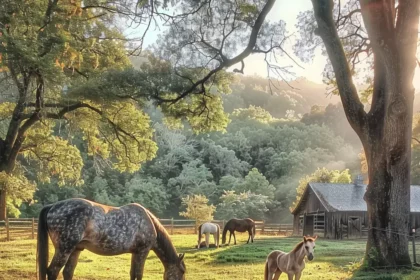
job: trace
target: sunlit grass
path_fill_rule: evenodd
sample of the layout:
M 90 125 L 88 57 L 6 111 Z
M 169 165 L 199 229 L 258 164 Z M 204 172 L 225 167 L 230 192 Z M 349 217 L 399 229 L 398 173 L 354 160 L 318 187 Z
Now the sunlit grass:
M 196 235 L 173 235 L 172 239 L 178 251 L 186 253 L 187 279 L 213 280 L 246 279 L 262 279 L 265 259 L 269 252 L 276 249 L 287 251 L 291 250 L 300 239 L 296 238 L 286 238 L 262 236 L 258 236 L 253 244 L 246 245 L 247 234 L 238 234 L 238 245 L 225 247 L 217 249 L 205 249 L 197 250 L 193 248 L 196 243 Z M 317 240 L 316 252 L 314 261 L 307 263 L 303 279 L 323 279 L 327 280 L 346 279 L 400 279 L 409 280 L 420 279 L 420 271 L 387 274 L 376 272 L 357 272 L 357 278 L 352 278 L 353 271 L 362 258 L 365 247 L 365 241 L 345 241 Z M 36 251 L 36 243 L 33 239 L 0 243 L 0 278 L 5 280 L 36 279 L 35 269 Z M 81 255 L 75 274 L 74 279 L 85 280 L 99 279 L 103 280 L 120 279 L 129 279 L 130 261 L 130 254 L 111 257 L 98 256 L 85 250 Z M 152 251 L 146 263 L 144 278 L 148 280 L 163 279 L 163 266 Z M 280 279 L 287 279 L 285 274 Z M 50 252 L 52 258 L 53 249 Z

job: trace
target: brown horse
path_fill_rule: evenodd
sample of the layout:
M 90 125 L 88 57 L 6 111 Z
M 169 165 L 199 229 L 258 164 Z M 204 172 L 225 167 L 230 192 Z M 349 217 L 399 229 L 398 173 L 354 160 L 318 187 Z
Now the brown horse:
M 149 251 L 153 250 L 164 265 L 165 270 L 163 279 L 168 280 L 180 280 L 185 279 L 185 265 L 183 260 L 184 254 L 178 255 L 166 231 L 155 216 L 139 204 L 130 204 L 120 207 L 106 206 L 82 199 L 69 199 L 46 206 L 42 209 L 39 217 L 37 251 L 37 261 L 40 280 L 45 280 L 48 274 L 48 280 L 56 280 L 60 270 L 64 265 L 63 276 L 64 280 L 71 280 L 81 252 L 85 249 L 100 255 L 112 256 L 127 253 L 132 253 L 130 277 L 131 280 L 142 280 L 144 265 Z M 48 268 L 48 234 L 55 248 L 55 254 Z
M 248 218 L 244 219 L 238 219 L 232 218 L 234 219 L 229 220 L 224 227 L 222 237 L 222 244 L 226 244 L 226 234 L 228 230 L 230 232 L 228 245 L 229 243 L 230 245 L 231 238 L 233 234 L 234 240 L 234 245 L 236 245 L 236 237 L 234 232 L 236 231 L 240 232 L 244 232 L 248 231 L 249 235 L 247 243 L 248 244 L 251 238 L 251 242 L 253 242 L 255 235 L 255 223 L 252 219 Z
M 283 272 L 287 274 L 289 280 L 293 280 L 293 276 L 295 276 L 295 280 L 300 280 L 302 272 L 305 267 L 304 259 L 306 255 L 310 262 L 314 257 L 315 241 L 317 238 L 317 236 L 313 237 L 304 237 L 302 242 L 298 243 L 296 247 L 292 251 L 288 253 L 276 250 L 271 252 L 268 256 L 266 262 L 264 276 L 264 280 L 278 280 L 280 276 Z

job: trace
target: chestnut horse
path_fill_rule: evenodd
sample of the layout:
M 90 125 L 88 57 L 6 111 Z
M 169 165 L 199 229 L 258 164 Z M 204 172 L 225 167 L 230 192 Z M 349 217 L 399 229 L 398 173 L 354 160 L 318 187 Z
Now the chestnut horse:
M 184 254 L 178 255 L 165 229 L 154 215 L 139 204 L 130 204 L 120 207 L 105 206 L 97 203 L 82 199 L 75 198 L 58 202 L 44 207 L 41 211 L 39 217 L 37 244 L 37 262 L 40 280 L 45 280 L 48 274 L 48 280 L 56 280 L 60 271 L 64 265 L 63 276 L 64 280 L 71 280 L 81 252 L 85 249 L 97 254 L 109 256 L 127 253 L 132 253 L 130 277 L 131 280 L 142 280 L 144 265 L 149 251 L 153 250 L 164 265 L 165 270 L 164 275 L 164 280 L 183 280 L 186 268 L 183 260 Z M 55 254 L 48 268 L 48 237 L 49 235 L 55 248 Z
M 300 280 L 302 272 L 305 267 L 304 259 L 306 255 L 310 262 L 314 257 L 315 241 L 317 238 L 317 236 L 313 237 L 304 237 L 302 242 L 298 243 L 294 249 L 291 252 L 287 253 L 277 250 L 273 251 L 268 255 L 265 266 L 264 276 L 264 280 L 278 280 L 280 276 L 283 272 L 287 274 L 289 280 L 293 280 L 293 275 L 295 278 L 295 280 Z
M 228 245 L 229 243 L 230 245 L 231 238 L 233 234 L 234 240 L 234 245 L 236 245 L 236 237 L 234 232 L 236 231 L 241 232 L 248 232 L 249 234 L 248 240 L 247 243 L 248 244 L 251 238 L 251 242 L 253 242 L 255 235 L 255 223 L 252 219 L 248 218 L 244 219 L 238 219 L 232 218 L 234 219 L 229 220 L 224 227 L 222 237 L 222 244 L 226 244 L 226 234 L 228 230 L 230 232 Z

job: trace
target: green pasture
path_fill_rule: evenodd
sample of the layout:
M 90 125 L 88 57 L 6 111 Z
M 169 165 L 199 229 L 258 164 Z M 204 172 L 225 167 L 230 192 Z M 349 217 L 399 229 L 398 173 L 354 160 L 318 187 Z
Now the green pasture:
M 186 253 L 187 279 L 213 280 L 246 279 L 263 279 L 263 273 L 265 258 L 270 251 L 277 249 L 288 251 L 301 239 L 264 236 L 258 236 L 253 244 L 246 245 L 247 234 L 238 234 L 238 245 L 225 247 L 217 249 L 192 249 L 196 241 L 196 235 L 173 235 L 172 239 L 178 251 Z M 302 279 L 411 279 L 420 279 L 420 271 L 414 270 L 393 273 L 381 271 L 363 272 L 356 272 L 364 251 L 365 241 L 344 241 L 318 240 L 317 243 L 314 262 L 308 262 Z M 36 279 L 36 242 L 32 239 L 0 243 L 0 280 Z M 94 280 L 129 279 L 130 254 L 111 257 L 102 257 L 84 250 L 81 255 L 75 274 L 74 280 Z M 144 279 L 151 280 L 162 279 L 163 267 L 152 251 L 146 263 Z M 288 279 L 284 274 L 280 279 Z M 53 249 L 49 252 L 52 257 Z

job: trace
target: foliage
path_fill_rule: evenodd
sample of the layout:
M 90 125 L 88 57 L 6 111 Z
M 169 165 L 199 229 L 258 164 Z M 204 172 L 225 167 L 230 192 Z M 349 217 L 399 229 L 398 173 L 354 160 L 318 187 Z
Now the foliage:
M 196 220 L 197 225 L 201 224 L 201 223 L 213 220 L 213 215 L 215 211 L 216 207 L 212 205 L 208 205 L 208 199 L 203 195 L 194 195 L 190 196 L 182 197 L 182 205 L 186 207 L 186 211 L 178 213 L 185 218 Z
M 126 188 L 126 192 L 123 197 L 120 201 L 120 204 L 131 203 L 138 203 L 150 210 L 157 215 L 161 215 L 169 204 L 168 200 L 169 196 L 165 189 L 161 179 L 150 177 L 143 178 L 139 175 L 135 175 L 130 181 L 128 181 L 125 187 Z
M 19 217 L 20 213 L 19 209 L 15 206 L 20 206 L 23 201 L 32 199 L 33 192 L 35 191 L 35 183 L 31 182 L 24 176 L 22 176 L 23 170 L 21 167 L 15 168 L 15 169 L 13 174 L 8 174 L 5 172 L 0 172 L 0 186 L 8 190 L 9 190 L 10 194 L 7 198 L 8 213 L 13 217 Z
M 233 191 L 226 191 L 221 197 L 221 202 L 217 206 L 217 210 L 216 212 L 217 218 L 221 219 L 228 220 L 232 218 L 237 218 L 241 219 L 246 218 L 250 218 L 258 220 L 264 219 L 265 214 L 268 210 L 268 206 L 272 201 L 266 196 L 260 194 L 256 194 L 248 191 L 243 193 L 238 194 Z
M 233 116 L 238 118 L 241 119 L 253 119 L 259 121 L 263 123 L 268 123 L 272 121 L 273 119 L 269 112 L 258 106 L 258 107 L 251 105 L 246 109 L 243 108 L 235 109 L 232 114 Z
M 325 168 L 320 168 L 310 175 L 307 175 L 299 180 L 299 185 L 296 190 L 297 194 L 296 199 L 293 203 L 290 209 L 292 211 L 297 205 L 305 191 L 307 186 L 309 182 L 330 183 L 351 183 L 351 176 L 348 169 L 340 171 L 341 170 L 329 170 Z
M 204 187 L 211 181 L 212 175 L 209 169 L 203 164 L 198 160 L 193 160 L 193 161 L 183 164 L 181 172 L 178 177 L 173 178 L 169 179 L 168 183 L 168 187 L 176 189 L 174 192 L 176 197 L 182 197 L 186 195 L 194 194 L 198 194 L 202 192 Z
M 234 189 L 238 193 L 248 193 L 248 192 L 262 195 L 270 199 L 274 198 L 275 187 L 269 183 L 265 176 L 260 173 L 257 168 L 252 168 L 241 184 L 237 184 Z

